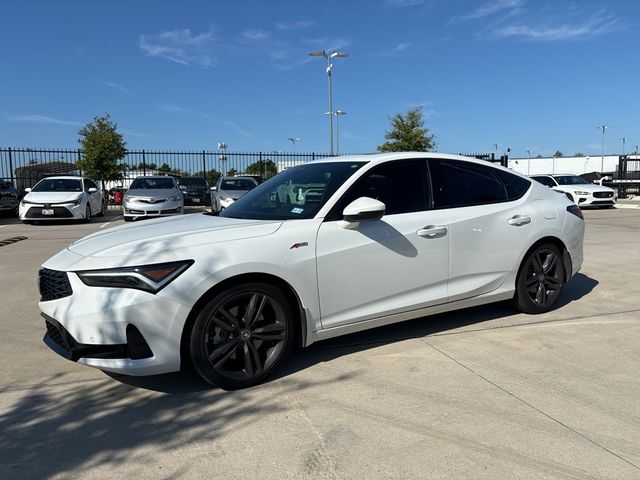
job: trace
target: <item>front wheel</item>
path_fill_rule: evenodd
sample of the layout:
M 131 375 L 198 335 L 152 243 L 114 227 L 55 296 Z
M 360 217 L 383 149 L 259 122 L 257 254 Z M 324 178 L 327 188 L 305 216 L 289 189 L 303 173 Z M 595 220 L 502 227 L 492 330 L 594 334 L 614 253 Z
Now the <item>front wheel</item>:
M 561 293 L 565 277 L 565 270 L 561 252 L 554 244 L 545 244 L 538 247 L 528 254 L 523 261 L 516 282 L 516 290 L 513 301 L 516 308 L 524 313 L 537 314 L 546 312 L 551 310 L 558 299 Z
M 204 380 L 225 389 L 236 389 L 248 387 L 260 383 L 281 366 L 291 352 L 295 337 L 295 313 L 290 303 L 280 290 L 272 285 L 261 283 L 251 283 L 233 287 L 217 295 L 205 305 L 196 318 L 190 337 L 190 352 L 192 362 L 196 370 Z
M 89 203 L 87 202 L 84 222 L 86 223 L 90 223 L 91 219 L 91 208 Z

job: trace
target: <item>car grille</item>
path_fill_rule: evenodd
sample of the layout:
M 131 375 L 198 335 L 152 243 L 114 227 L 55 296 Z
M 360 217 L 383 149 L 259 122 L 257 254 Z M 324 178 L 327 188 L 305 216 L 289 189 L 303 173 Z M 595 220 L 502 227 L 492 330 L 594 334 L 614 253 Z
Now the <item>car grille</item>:
M 596 198 L 609 198 L 613 197 L 614 193 L 612 192 L 594 192 L 593 195 Z
M 167 199 L 166 198 L 150 199 L 146 199 L 138 198 L 137 201 L 141 203 L 152 204 L 163 203 L 167 201 Z
M 50 301 L 66 297 L 72 295 L 73 291 L 69 281 L 67 273 L 48 269 L 43 267 L 39 272 L 38 280 L 41 297 L 40 301 Z
M 53 324 L 48 321 L 45 322 L 47 332 L 47 336 L 67 354 L 66 356 L 70 356 L 72 350 L 70 346 L 67 342 L 62 332 L 61 328 Z
M 53 215 L 45 215 L 42 213 L 42 209 L 47 207 L 31 207 L 26 213 L 25 217 L 30 219 L 49 218 L 70 218 L 74 216 L 67 208 L 63 207 L 50 207 L 54 211 Z

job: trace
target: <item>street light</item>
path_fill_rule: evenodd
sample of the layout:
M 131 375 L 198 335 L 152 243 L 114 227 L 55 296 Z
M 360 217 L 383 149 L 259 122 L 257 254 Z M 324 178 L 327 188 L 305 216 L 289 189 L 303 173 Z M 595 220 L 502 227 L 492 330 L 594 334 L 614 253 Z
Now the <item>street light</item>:
M 288 140 L 292 142 L 293 146 L 293 152 L 295 155 L 296 151 L 296 142 L 300 141 L 300 137 L 289 137 Z
M 323 57 L 327 60 L 327 66 L 326 71 L 328 78 L 329 109 L 329 122 L 330 130 L 329 134 L 330 142 L 329 144 L 330 148 L 330 155 L 334 155 L 333 148 L 333 122 L 332 87 L 332 73 L 333 65 L 331 61 L 334 58 L 344 58 L 350 56 L 346 53 L 334 50 L 328 53 L 324 50 L 320 51 L 314 51 L 309 53 L 308 56 Z
M 531 155 L 531 150 L 526 150 L 528 162 L 528 170 L 527 174 L 529 177 L 530 173 L 530 169 Z
M 625 148 L 626 142 L 628 139 L 628 137 L 620 137 L 619 139 L 622 143 L 622 154 L 624 157 L 625 153 Z
M 602 152 L 601 150 L 602 155 L 601 160 L 601 170 L 600 172 L 602 173 L 604 169 L 604 164 L 605 144 L 605 132 L 608 127 L 608 125 L 602 125 L 597 127 L 597 128 L 601 129 L 602 133 L 601 143 L 602 145 Z
M 220 153 L 218 157 L 219 160 L 221 164 L 222 176 L 226 175 L 226 163 L 227 159 L 226 150 L 228 146 L 227 144 L 223 142 L 219 142 L 218 145 L 218 149 Z
M 336 116 L 336 155 L 339 155 L 339 150 L 340 152 L 339 145 L 339 141 L 340 137 L 339 130 L 339 118 L 341 115 L 345 115 L 348 113 L 345 111 L 343 111 L 339 109 L 334 112 Z

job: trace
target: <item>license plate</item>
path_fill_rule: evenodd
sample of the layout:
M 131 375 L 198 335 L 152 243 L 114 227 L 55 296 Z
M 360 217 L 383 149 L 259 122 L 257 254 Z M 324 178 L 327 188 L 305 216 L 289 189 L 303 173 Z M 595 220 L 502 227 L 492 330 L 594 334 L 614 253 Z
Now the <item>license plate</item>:
M 41 213 L 43 214 L 41 215 L 54 215 L 54 210 L 52 209 L 42 209 Z
M 200 203 L 200 199 L 198 198 L 194 198 L 192 199 L 194 203 Z

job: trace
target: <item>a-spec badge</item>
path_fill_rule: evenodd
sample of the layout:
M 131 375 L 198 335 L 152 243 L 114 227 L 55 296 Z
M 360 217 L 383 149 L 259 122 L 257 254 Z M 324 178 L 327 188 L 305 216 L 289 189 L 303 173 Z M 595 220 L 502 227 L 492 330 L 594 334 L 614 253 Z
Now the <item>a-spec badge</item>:
M 290 249 L 295 249 L 308 246 L 308 242 L 298 242 L 300 243 L 296 243 L 291 246 Z

